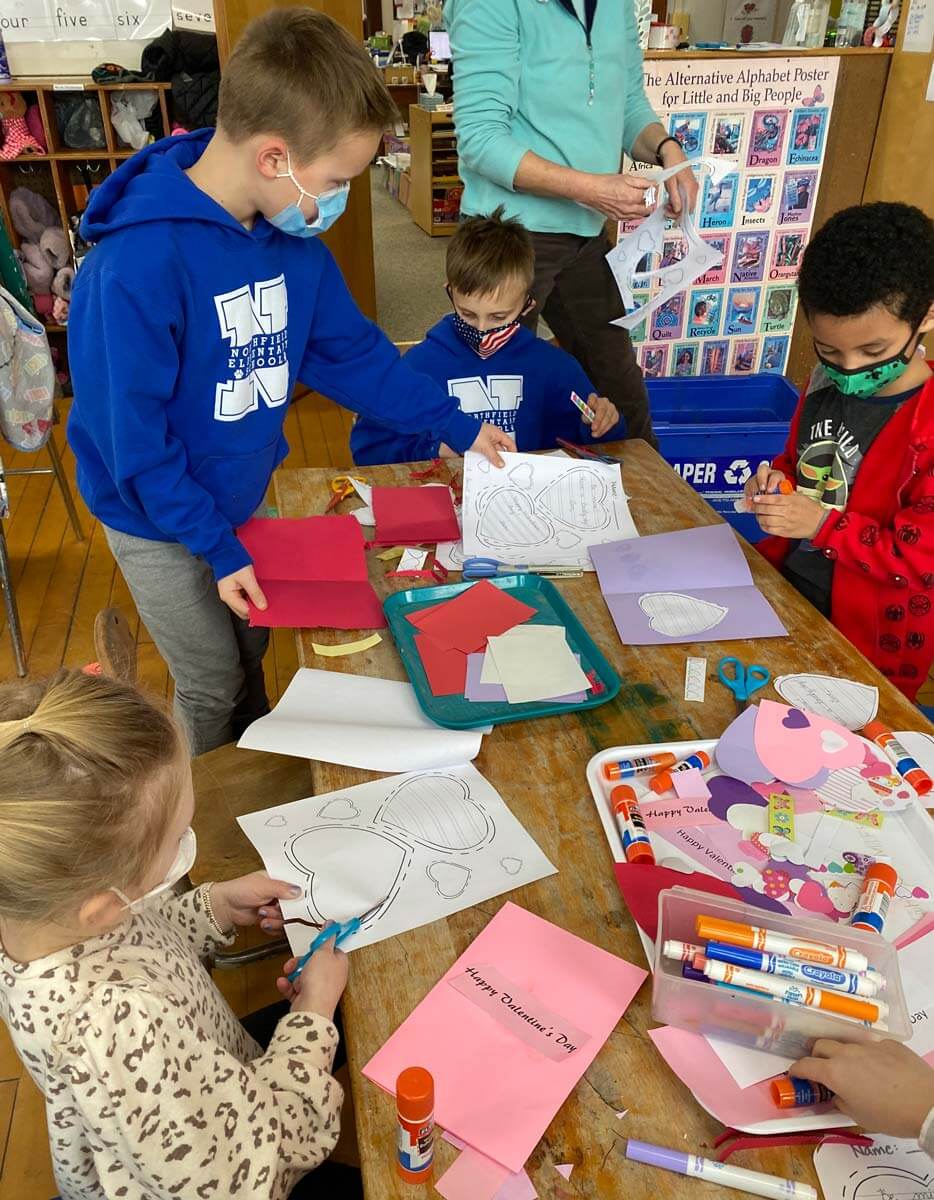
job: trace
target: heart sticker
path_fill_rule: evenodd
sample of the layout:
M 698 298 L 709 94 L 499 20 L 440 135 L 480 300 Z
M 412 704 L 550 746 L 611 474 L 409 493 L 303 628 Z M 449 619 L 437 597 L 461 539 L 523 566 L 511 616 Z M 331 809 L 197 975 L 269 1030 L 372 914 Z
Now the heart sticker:
M 611 515 L 606 502 L 608 491 L 604 478 L 584 468 L 574 468 L 550 484 L 537 498 L 539 506 L 557 521 L 580 531 L 593 532 L 606 528 L 610 522 Z
M 426 869 L 427 875 L 434 885 L 439 895 L 446 899 L 455 899 L 463 894 L 471 878 L 471 873 L 470 869 L 461 865 L 441 861 L 430 864 Z
M 530 547 L 546 544 L 552 536 L 552 525 L 537 512 L 530 497 L 514 488 L 501 488 L 491 493 L 481 515 L 476 536 L 487 545 Z
M 726 617 L 729 611 L 726 607 L 685 594 L 669 592 L 659 592 L 642 595 L 639 600 L 640 607 L 649 618 L 650 628 L 668 637 L 682 637 L 703 632 L 716 626 Z
M 859 768 L 863 765 L 865 744 L 858 735 L 829 719 L 768 700 L 759 702 L 754 731 L 754 743 L 757 756 L 775 777 L 789 784 L 820 788 L 827 777 L 827 772 L 847 768 Z M 852 773 L 858 778 L 858 770 Z

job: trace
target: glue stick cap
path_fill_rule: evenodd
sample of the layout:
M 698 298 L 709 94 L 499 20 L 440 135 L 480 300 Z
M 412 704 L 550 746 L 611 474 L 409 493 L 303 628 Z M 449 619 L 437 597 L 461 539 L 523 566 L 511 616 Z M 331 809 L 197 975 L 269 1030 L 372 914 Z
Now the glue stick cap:
M 783 1076 L 772 1080 L 770 1087 L 773 1103 L 780 1108 L 793 1108 L 798 1106 L 797 1090 L 792 1079 L 787 1076 Z
M 878 719 L 872 719 L 863 729 L 863 735 L 873 742 L 881 735 L 892 735 L 891 729 Z
M 634 789 L 630 786 L 626 784 L 618 784 L 611 790 L 610 797 L 611 803 L 615 806 L 622 803 L 629 804 L 637 802 L 637 795 Z
M 398 1076 L 396 1087 L 397 1108 L 400 1118 L 412 1122 L 424 1122 L 432 1116 L 434 1107 L 434 1082 L 431 1073 L 424 1068 L 415 1066 L 404 1069 Z

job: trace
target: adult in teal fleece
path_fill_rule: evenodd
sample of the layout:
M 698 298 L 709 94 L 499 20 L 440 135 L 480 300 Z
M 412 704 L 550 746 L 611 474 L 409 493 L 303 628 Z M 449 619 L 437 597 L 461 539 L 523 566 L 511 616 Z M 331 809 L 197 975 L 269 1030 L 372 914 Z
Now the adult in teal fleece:
M 454 111 L 465 214 L 489 213 L 501 205 L 531 231 L 536 251 L 536 274 L 531 292 L 538 305 L 526 322 L 534 330 L 540 312 L 566 350 L 579 360 L 600 395 L 606 396 L 626 418 L 629 435 L 654 442 L 645 387 L 627 331 L 609 323 L 623 314 L 623 304 L 604 257 L 608 249 L 604 220 L 638 220 L 648 215 L 644 194 L 650 180 L 619 172 L 624 152 L 636 161 L 667 166 L 686 161 L 682 149 L 659 122 L 646 97 L 632 0 L 446 0 L 444 15 L 450 35 L 455 71 Z M 694 203 L 697 186 L 690 171 L 677 175 Z M 681 208 L 676 185 L 668 185 L 673 210 Z
M 352 410 L 389 423 L 401 435 L 443 429 L 443 440 L 461 452 L 476 439 L 480 425 L 432 382 L 408 368 L 382 332 L 359 312 L 327 247 L 318 238 L 302 239 L 280 232 L 260 215 L 249 230 L 183 174 L 200 156 L 214 132 L 207 130 L 156 142 L 127 161 L 93 192 L 80 232 L 93 246 L 76 277 L 69 319 L 69 358 L 75 390 L 67 434 L 76 457 L 79 488 L 91 511 L 111 530 L 158 542 L 177 542 L 207 561 L 218 580 L 248 565 L 251 559 L 233 532 L 261 505 L 273 471 L 289 451 L 282 427 L 296 379 Z
M 578 443 L 597 441 L 569 398 L 572 390 L 585 399 L 595 390 L 583 369 L 569 354 L 523 328 L 489 358 L 483 360 L 458 336 L 450 313 L 430 329 L 424 341 L 410 349 L 404 360 L 412 369 L 430 377 L 457 400 L 461 410 L 501 428 L 513 436 L 520 452 L 554 448 L 558 437 Z M 400 435 L 382 423 L 361 416 L 353 427 L 350 442 L 355 463 L 365 465 L 436 458 L 443 438 L 437 431 L 415 436 Z M 625 437 L 625 424 L 622 419 L 599 440 L 615 440 Z

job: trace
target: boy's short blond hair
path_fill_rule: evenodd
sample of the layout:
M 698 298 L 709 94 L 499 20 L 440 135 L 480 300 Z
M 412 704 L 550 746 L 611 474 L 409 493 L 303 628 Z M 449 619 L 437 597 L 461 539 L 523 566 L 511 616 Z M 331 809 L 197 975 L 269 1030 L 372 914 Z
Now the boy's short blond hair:
M 297 162 L 304 164 L 332 149 L 343 137 L 361 132 L 384 130 L 398 115 L 390 95 L 365 49 L 335 20 L 308 7 L 275 9 L 249 23 L 221 75 L 217 126 L 236 144 L 256 135 L 271 134 L 282 137 Z
M 448 286 L 464 295 L 486 295 L 494 293 L 505 283 L 517 278 L 530 288 L 534 277 L 535 255 L 531 236 L 518 219 L 503 217 L 504 210 L 501 205 L 490 216 L 476 216 L 465 219 L 449 242 L 446 259 L 446 271 Z

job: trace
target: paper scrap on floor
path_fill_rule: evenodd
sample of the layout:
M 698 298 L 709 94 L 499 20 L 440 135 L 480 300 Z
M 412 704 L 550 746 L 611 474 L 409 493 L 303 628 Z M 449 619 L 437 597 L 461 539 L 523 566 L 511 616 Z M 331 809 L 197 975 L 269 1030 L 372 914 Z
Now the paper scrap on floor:
M 378 907 L 359 931 L 342 944 L 346 950 L 357 949 L 437 920 L 555 873 L 555 869 L 494 788 L 469 763 L 439 771 L 392 776 L 239 817 L 239 822 L 274 878 L 299 883 L 305 890 L 301 900 L 280 902 L 285 917 L 309 922 L 344 921 Z M 285 930 L 295 955 L 305 953 L 317 930 L 301 924 L 286 924 Z
M 436 1090 L 435 1120 L 471 1146 L 514 1172 L 520 1171 L 555 1115 L 611 1033 L 646 976 L 646 972 L 507 901 L 457 961 L 363 1069 L 364 1076 L 392 1094 L 400 1069 L 416 1061 L 433 1074 Z M 579 1048 L 552 1026 L 545 1026 L 540 1036 L 545 1041 L 550 1036 L 569 1053 L 562 1062 L 534 1049 L 505 1024 L 495 1020 L 452 983 L 466 977 L 480 988 L 488 966 L 553 1015 L 558 1014 L 588 1037 Z M 495 1072 L 477 1072 L 477 1062 L 496 1063 Z M 535 1032 L 523 1014 L 514 1018 Z
M 480 703 L 508 703 L 505 690 L 499 681 L 486 683 L 482 679 L 482 674 L 487 658 L 492 662 L 492 657 L 485 654 L 475 653 L 467 657 L 467 675 L 464 694 L 468 701 Z M 587 698 L 587 691 L 580 691 L 560 696 L 547 698 L 551 703 L 580 703 Z M 580 663 L 580 655 L 575 654 L 576 661 Z
M 471 451 L 465 455 L 462 518 L 464 554 L 532 565 L 565 564 L 592 570 L 588 548 L 599 543 L 638 537 L 623 486 L 619 465 L 556 458 L 546 455 L 503 453 L 504 467 L 496 470 L 482 455 Z
M 238 538 L 251 557 L 256 576 L 269 604 L 264 611 L 249 603 L 251 625 L 264 627 L 364 629 L 385 628 L 386 622 L 381 605 L 369 581 L 362 530 L 351 515 L 330 515 L 295 519 L 253 518 L 237 532 Z
M 749 566 L 730 525 L 722 524 L 591 546 L 591 557 L 599 579 L 601 590 L 623 643 L 637 645 L 733 640 L 757 637 L 787 636 L 787 631 L 770 604 L 754 584 Z
M 493 657 L 499 679 L 510 703 L 526 703 L 586 690 L 591 686 L 569 646 L 563 626 L 521 625 L 501 636 L 489 638 L 487 655 Z
M 835 721 L 853 731 L 860 730 L 876 717 L 879 700 L 878 688 L 856 681 L 827 675 L 802 673 L 777 677 L 774 681 L 775 690 L 792 706 Z
M 274 710 L 249 726 L 238 743 L 239 747 L 289 755 L 377 771 L 428 770 L 470 762 L 478 754 L 483 735 L 491 729 L 460 731 L 439 727 L 423 715 L 410 684 L 352 674 L 301 668 L 296 673 Z

